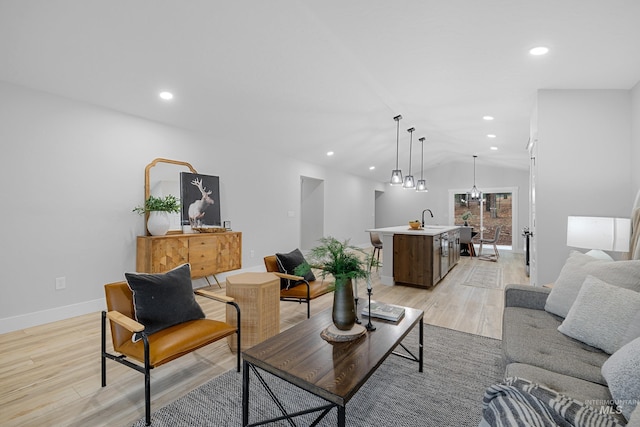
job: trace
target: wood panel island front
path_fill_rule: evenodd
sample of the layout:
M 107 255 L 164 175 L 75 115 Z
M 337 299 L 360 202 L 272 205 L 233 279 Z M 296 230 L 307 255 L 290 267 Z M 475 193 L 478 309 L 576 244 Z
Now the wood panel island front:
M 412 229 L 407 225 L 391 227 L 368 229 L 367 232 L 375 232 L 379 234 L 383 242 L 383 262 L 381 276 L 381 282 L 386 285 L 402 285 L 428 288 L 435 285 L 458 263 L 460 255 L 460 226 L 428 226 L 418 229 Z

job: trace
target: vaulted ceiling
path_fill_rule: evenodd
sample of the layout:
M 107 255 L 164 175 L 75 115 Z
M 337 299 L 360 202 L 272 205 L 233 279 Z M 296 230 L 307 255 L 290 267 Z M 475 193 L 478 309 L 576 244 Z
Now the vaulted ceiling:
M 396 160 L 396 115 L 400 114 L 400 168 L 408 170 L 409 127 L 414 127 L 413 171 L 419 175 L 420 157 L 419 137 L 425 136 L 425 168 L 454 161 L 472 161 L 472 155 L 478 155 L 478 163 L 527 169 L 530 116 L 538 89 L 631 89 L 640 79 L 640 1 L 634 0 L 447 0 L 281 0 L 225 1 L 203 0 L 0 0 L 0 80 L 25 86 L 210 135 L 212 144 L 229 143 L 280 151 L 290 156 L 380 181 L 388 181 Z M 551 49 L 546 56 L 531 56 L 528 50 L 541 45 Z M 171 91 L 175 98 L 169 102 L 158 99 L 159 91 Z M 482 119 L 486 114 L 495 117 L 491 122 Z

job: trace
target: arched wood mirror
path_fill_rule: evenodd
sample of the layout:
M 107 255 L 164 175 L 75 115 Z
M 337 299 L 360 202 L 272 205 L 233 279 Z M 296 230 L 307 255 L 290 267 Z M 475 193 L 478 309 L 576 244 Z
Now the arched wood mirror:
M 162 158 L 156 158 L 145 167 L 145 201 L 152 195 L 156 197 L 164 197 L 170 194 L 180 198 L 180 173 L 185 172 L 198 173 L 190 163 L 180 161 Z M 180 213 L 170 213 L 171 225 L 168 233 L 174 234 L 182 232 Z M 148 217 L 148 212 L 145 216 L 145 224 Z

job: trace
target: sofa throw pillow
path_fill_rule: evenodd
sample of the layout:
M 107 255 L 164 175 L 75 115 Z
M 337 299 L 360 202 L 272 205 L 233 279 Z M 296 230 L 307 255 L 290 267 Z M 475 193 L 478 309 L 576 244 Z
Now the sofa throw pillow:
M 602 374 L 606 381 L 614 401 L 627 420 L 629 420 L 640 399 L 640 337 L 624 346 L 605 361 L 601 369 Z
M 558 328 L 561 333 L 592 346 L 599 348 L 610 354 L 614 353 L 624 344 L 623 339 L 632 319 L 640 312 L 640 293 L 634 291 L 611 285 L 592 276 L 587 276 L 580 290 L 576 299 L 567 316 Z
M 561 271 L 547 299 L 545 306 L 546 311 L 562 317 L 566 317 L 578 294 L 581 286 L 588 274 L 614 285 L 640 292 L 640 261 L 608 261 L 600 260 L 573 250 Z
M 306 263 L 306 260 L 300 250 L 296 248 L 296 249 L 286 254 L 280 253 L 276 253 L 276 257 L 280 273 L 295 275 L 294 269 L 302 264 Z M 285 279 L 281 279 L 281 289 L 288 289 L 299 284 L 303 283 L 303 281 L 296 281 Z M 312 281 L 316 279 L 311 269 L 304 277 L 308 281 Z
M 191 320 L 201 319 L 206 316 L 195 299 L 193 291 L 189 264 L 184 264 L 165 273 L 157 274 L 135 273 L 125 273 L 126 280 L 133 293 L 134 309 L 136 320 L 145 326 L 145 332 L 149 335 L 169 327 Z M 137 333 L 132 337 L 134 342 L 141 339 L 141 334 Z
M 621 347 L 632 341 L 636 338 L 640 337 L 640 312 L 638 312 L 630 319 L 628 327 L 621 340 L 620 347 Z

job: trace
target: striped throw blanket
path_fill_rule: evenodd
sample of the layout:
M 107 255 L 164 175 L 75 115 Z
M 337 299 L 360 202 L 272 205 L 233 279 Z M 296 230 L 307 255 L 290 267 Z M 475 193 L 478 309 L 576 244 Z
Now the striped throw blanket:
M 514 426 L 549 427 L 565 426 L 586 427 L 624 427 L 614 417 L 586 404 L 565 396 L 545 387 L 520 378 L 508 378 L 502 383 L 491 386 L 485 392 L 483 400 L 483 418 L 479 426 L 501 426 L 510 427 Z

